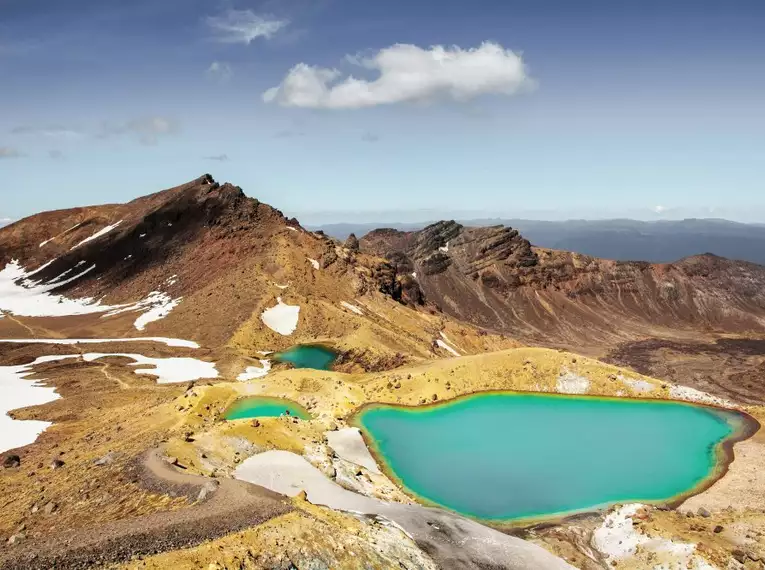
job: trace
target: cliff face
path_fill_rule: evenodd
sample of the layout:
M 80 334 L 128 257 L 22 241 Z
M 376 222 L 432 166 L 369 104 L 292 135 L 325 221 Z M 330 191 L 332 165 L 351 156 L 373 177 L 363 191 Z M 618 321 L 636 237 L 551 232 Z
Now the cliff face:
M 415 279 L 426 301 L 436 304 L 444 313 L 489 329 L 503 332 L 532 343 L 598 350 L 635 338 L 679 332 L 765 332 L 765 267 L 706 255 L 689 258 L 672 264 L 655 264 L 604 260 L 573 253 L 535 248 L 515 230 L 505 227 L 467 228 L 453 221 L 436 223 L 416 232 L 377 230 L 360 239 L 362 250 L 386 257 L 400 275 L 408 275 Z

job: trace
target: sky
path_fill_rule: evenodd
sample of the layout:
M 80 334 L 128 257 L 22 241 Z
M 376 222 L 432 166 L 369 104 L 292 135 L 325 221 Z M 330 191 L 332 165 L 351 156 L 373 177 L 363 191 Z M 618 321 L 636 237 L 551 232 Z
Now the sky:
M 0 219 L 16 219 L 41 210 L 124 201 L 211 173 L 306 223 L 400 221 L 442 217 L 527 217 L 541 219 L 630 217 L 641 219 L 717 217 L 765 223 L 765 3 L 761 0 L 389 0 L 385 2 L 336 0 L 0 0 Z

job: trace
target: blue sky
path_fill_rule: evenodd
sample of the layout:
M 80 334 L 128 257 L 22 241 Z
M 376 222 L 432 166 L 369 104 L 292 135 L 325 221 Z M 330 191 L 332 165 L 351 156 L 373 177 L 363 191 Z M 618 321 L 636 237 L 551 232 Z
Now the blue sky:
M 580 2 L 569 0 L 390 0 L 383 2 L 340 0 L 161 0 L 0 0 L 0 217 L 17 218 L 39 210 L 126 200 L 209 173 L 307 223 L 334 221 L 392 221 L 441 215 L 531 217 L 553 219 L 627 216 L 646 219 L 694 216 L 765 222 L 765 3 L 760 0 L 603 0 Z

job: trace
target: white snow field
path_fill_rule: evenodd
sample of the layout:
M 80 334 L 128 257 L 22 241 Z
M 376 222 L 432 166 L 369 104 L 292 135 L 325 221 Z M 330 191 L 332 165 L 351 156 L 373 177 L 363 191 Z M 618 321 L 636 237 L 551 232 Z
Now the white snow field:
M 27 272 L 17 260 L 13 260 L 0 271 L 0 313 L 7 312 L 20 316 L 37 317 L 55 317 L 104 313 L 104 317 L 131 311 L 140 311 L 144 313 L 135 320 L 135 327 L 139 330 L 144 330 L 147 324 L 164 318 L 180 303 L 181 298 L 173 299 L 164 292 L 152 291 L 146 298 L 136 302 L 112 306 L 103 305 L 89 297 L 74 299 L 50 292 L 55 289 L 75 281 L 95 269 L 94 264 L 68 278 L 63 279 L 78 267 L 85 264 L 84 260 L 45 284 L 30 278 L 53 262 L 49 262 L 32 272 Z
M 283 302 L 281 297 L 278 297 L 276 306 L 267 309 L 262 313 L 261 318 L 265 325 L 274 331 L 284 336 L 289 336 L 296 330 L 299 316 L 300 306 L 287 305 Z

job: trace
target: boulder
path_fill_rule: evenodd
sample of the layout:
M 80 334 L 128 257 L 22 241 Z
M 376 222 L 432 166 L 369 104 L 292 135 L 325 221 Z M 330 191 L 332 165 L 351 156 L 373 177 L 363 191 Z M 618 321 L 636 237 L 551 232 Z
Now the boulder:
M 15 545 L 26 539 L 26 534 L 24 533 L 17 533 L 10 537 L 7 542 L 10 545 Z
M 62 468 L 65 464 L 64 460 L 58 459 L 54 459 L 51 461 L 50 468 L 52 470 L 56 470 Z
M 94 460 L 93 464 L 96 466 L 103 466 L 108 465 L 113 463 L 117 457 L 117 454 L 113 452 L 109 452 L 101 458 Z
M 19 456 L 14 454 L 7 454 L 3 460 L 3 468 L 8 469 L 17 468 L 21 465 L 21 460 Z
M 344 246 L 351 251 L 358 252 L 360 248 L 359 242 L 357 238 L 354 233 L 351 233 L 346 240 Z

